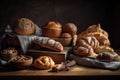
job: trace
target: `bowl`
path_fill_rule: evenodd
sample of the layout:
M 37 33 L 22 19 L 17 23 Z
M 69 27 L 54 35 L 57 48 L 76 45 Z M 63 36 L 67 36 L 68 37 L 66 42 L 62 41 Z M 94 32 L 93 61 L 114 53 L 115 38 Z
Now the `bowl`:
M 2 59 L 6 61 L 10 60 L 11 58 L 17 56 L 18 55 L 18 51 L 16 50 L 14 49 L 16 48 L 5 48 L 7 49 L 3 49 L 1 52 L 1 54 L 0 54 Z
M 33 61 L 33 58 L 30 56 L 24 55 L 21 55 L 11 58 L 10 62 L 11 66 L 12 66 L 18 69 L 24 69 L 28 68 L 32 65 Z

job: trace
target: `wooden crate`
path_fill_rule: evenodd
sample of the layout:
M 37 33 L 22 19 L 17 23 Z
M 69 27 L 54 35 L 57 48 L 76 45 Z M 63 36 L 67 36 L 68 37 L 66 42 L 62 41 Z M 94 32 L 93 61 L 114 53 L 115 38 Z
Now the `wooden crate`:
M 29 55 L 33 57 L 35 59 L 40 56 L 49 56 L 56 62 L 54 63 L 59 63 L 63 62 L 67 59 L 67 55 L 70 53 L 68 53 L 71 48 L 72 47 L 64 47 L 64 51 L 60 52 L 47 51 L 41 50 L 28 50 L 27 55 Z

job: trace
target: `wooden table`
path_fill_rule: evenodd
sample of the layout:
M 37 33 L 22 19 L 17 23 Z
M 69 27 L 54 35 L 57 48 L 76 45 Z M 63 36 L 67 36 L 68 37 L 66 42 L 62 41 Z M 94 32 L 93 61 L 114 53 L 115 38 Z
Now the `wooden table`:
M 48 72 L 51 70 L 37 70 L 33 69 L 21 70 L 11 71 L 13 70 L 6 71 L 8 70 L 1 70 L 0 73 L 0 78 L 1 78 L 0 80 L 7 79 L 11 80 L 15 79 L 15 80 L 19 79 L 17 80 L 22 80 L 23 78 L 28 80 L 47 79 L 52 78 L 49 80 L 58 79 L 56 80 L 61 79 L 69 79 L 67 78 L 72 79 L 78 79 L 80 80 L 80 78 L 83 79 L 87 79 L 91 80 L 92 79 L 97 80 L 95 79 L 102 80 L 108 80 L 106 79 L 113 80 L 120 80 L 119 78 L 120 74 L 120 70 L 116 70 L 114 71 L 101 69 L 91 68 L 81 66 L 77 66 L 77 65 L 73 67 L 69 70 L 71 71 L 52 72 Z

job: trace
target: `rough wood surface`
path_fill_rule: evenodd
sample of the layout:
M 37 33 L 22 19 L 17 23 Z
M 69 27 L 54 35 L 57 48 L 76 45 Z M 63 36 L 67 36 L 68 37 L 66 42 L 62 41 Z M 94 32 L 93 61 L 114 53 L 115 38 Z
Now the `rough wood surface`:
M 114 71 L 101 69 L 91 68 L 81 66 L 77 66 L 77 65 L 73 67 L 72 67 L 70 71 L 65 71 L 61 72 L 63 71 L 59 72 L 49 72 L 49 70 L 37 70 L 31 69 L 25 70 L 11 71 L 7 71 L 1 70 L 0 72 L 0 76 L 117 76 L 115 75 L 119 76 L 120 74 L 120 70 L 118 70 Z

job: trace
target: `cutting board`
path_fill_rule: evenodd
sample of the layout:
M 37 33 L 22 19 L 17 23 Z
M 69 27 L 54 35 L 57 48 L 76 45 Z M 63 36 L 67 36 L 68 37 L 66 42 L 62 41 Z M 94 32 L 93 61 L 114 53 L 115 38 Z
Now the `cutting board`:
M 71 47 L 64 47 L 64 50 L 61 52 L 57 52 L 45 50 L 34 50 L 32 49 L 27 51 L 27 55 L 29 55 L 33 57 L 35 59 L 40 56 L 49 56 L 56 62 L 54 63 L 59 63 L 64 62 L 67 58 L 67 54 L 68 56 L 70 49 L 71 51 Z

